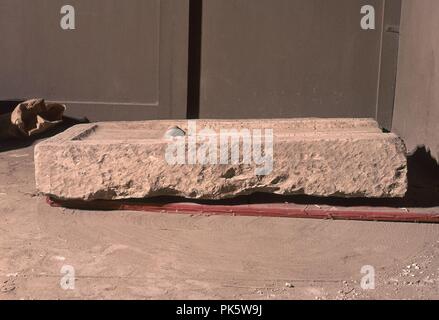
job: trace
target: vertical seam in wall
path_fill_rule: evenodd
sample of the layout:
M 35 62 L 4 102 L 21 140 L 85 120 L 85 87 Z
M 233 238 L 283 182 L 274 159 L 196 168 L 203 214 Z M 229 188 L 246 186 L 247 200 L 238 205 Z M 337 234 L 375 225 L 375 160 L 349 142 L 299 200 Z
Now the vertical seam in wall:
M 382 66 L 383 44 L 384 37 L 385 31 L 385 18 L 386 4 L 387 0 L 383 0 L 383 7 L 381 19 L 381 31 L 380 42 L 379 55 L 378 76 L 377 84 L 376 99 L 375 118 L 378 122 L 379 121 L 378 117 L 379 113 L 380 91 L 381 79 Z
M 202 44 L 202 0 L 190 0 L 189 5 L 189 29 L 188 62 L 187 93 L 187 119 L 198 119 L 200 115 L 200 94 L 201 72 Z
M 399 11 L 398 28 L 398 34 L 396 50 L 395 55 L 395 63 L 396 63 L 394 75 L 394 80 L 393 95 L 391 113 L 390 117 L 389 130 L 392 131 L 393 127 L 393 118 L 395 113 L 396 101 L 398 75 L 398 71 L 400 52 L 401 31 L 402 17 L 403 0 L 401 0 L 398 7 Z
M 396 99 L 398 74 L 399 58 L 399 43 L 400 39 L 398 36 L 398 45 L 396 53 L 396 68 L 394 76 L 394 84 L 393 93 L 392 106 L 390 118 L 389 130 L 392 131 L 393 127 L 393 119 L 395 112 L 395 105 Z

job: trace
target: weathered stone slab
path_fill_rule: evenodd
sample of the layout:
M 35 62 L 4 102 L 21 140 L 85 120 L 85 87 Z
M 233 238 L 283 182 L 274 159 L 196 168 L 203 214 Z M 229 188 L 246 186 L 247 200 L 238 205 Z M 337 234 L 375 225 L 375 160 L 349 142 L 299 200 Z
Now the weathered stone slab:
M 403 197 L 407 188 L 407 168 L 404 144 L 395 134 L 382 132 L 374 120 L 366 119 L 276 119 L 272 120 L 225 120 L 165 121 L 120 122 L 79 125 L 37 145 L 35 149 L 36 183 L 40 192 L 62 199 L 81 199 L 86 200 L 139 198 L 168 195 L 202 199 L 218 199 L 260 192 L 267 192 L 285 195 L 302 194 L 317 196 L 362 197 Z M 166 138 L 176 132 L 181 138 Z M 239 159 L 232 157 L 235 150 L 239 151 Z M 209 148 L 217 145 L 216 153 Z M 229 139 L 238 143 L 228 145 Z M 249 145 L 253 150 L 245 154 Z

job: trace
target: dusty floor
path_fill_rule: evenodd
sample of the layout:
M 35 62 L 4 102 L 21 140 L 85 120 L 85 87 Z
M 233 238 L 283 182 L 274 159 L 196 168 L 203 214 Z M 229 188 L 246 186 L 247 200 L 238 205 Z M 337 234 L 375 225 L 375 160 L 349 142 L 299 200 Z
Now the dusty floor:
M 42 198 L 35 195 L 32 147 L 0 152 L 0 299 L 204 299 L 357 299 L 380 298 L 387 299 L 408 298 L 439 299 L 439 225 L 419 224 L 333 221 L 269 218 L 187 216 L 130 212 L 98 212 L 71 210 L 49 207 Z M 376 289 L 367 291 L 360 288 L 361 268 L 365 265 L 374 266 L 376 273 Z M 61 269 L 66 264 L 75 268 L 75 290 L 63 290 L 60 285 Z

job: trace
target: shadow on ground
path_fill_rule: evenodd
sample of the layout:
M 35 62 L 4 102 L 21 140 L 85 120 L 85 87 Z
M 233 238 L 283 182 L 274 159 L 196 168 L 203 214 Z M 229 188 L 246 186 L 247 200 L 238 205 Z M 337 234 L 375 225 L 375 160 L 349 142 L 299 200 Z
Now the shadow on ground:
M 90 121 L 85 118 L 76 118 L 64 116 L 61 124 L 45 132 L 34 137 L 24 138 L 20 139 L 14 138 L 10 138 L 2 140 L 0 138 L 0 152 L 2 152 L 19 149 L 31 146 L 38 140 L 48 138 L 62 132 L 71 127 L 77 124 L 83 123 L 87 123 Z M 21 103 L 26 101 L 22 99 L 20 100 L 0 100 L 0 115 L 3 114 L 12 113 L 16 106 Z
M 0 114 L 12 113 L 16 106 L 21 103 L 25 101 L 23 100 L 0 100 Z
M 67 129 L 75 125 L 83 123 L 87 123 L 89 122 L 86 118 L 82 119 L 78 119 L 64 116 L 63 118 L 63 122 L 57 126 L 45 132 L 34 137 L 25 138 L 21 139 L 14 139 L 0 140 L 0 153 L 3 152 L 19 149 L 31 146 L 37 141 L 43 139 L 51 137 L 66 130 Z

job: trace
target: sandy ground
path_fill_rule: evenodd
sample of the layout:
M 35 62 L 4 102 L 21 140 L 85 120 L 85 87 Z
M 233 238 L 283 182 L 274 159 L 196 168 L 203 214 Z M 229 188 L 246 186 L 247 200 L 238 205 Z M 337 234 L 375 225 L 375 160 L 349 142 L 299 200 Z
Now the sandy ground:
M 439 299 L 439 225 L 421 224 L 359 222 L 247 217 L 215 217 L 127 212 L 100 212 L 72 210 L 48 207 L 43 198 L 36 195 L 34 184 L 33 147 L 0 152 L 0 299 L 322 299 L 410 299 L 414 298 Z M 373 266 L 376 273 L 376 289 L 362 290 L 360 284 L 363 275 L 360 269 L 365 265 Z M 75 273 L 75 290 L 65 290 L 59 285 L 62 280 L 61 268 L 65 265 L 73 266 Z

